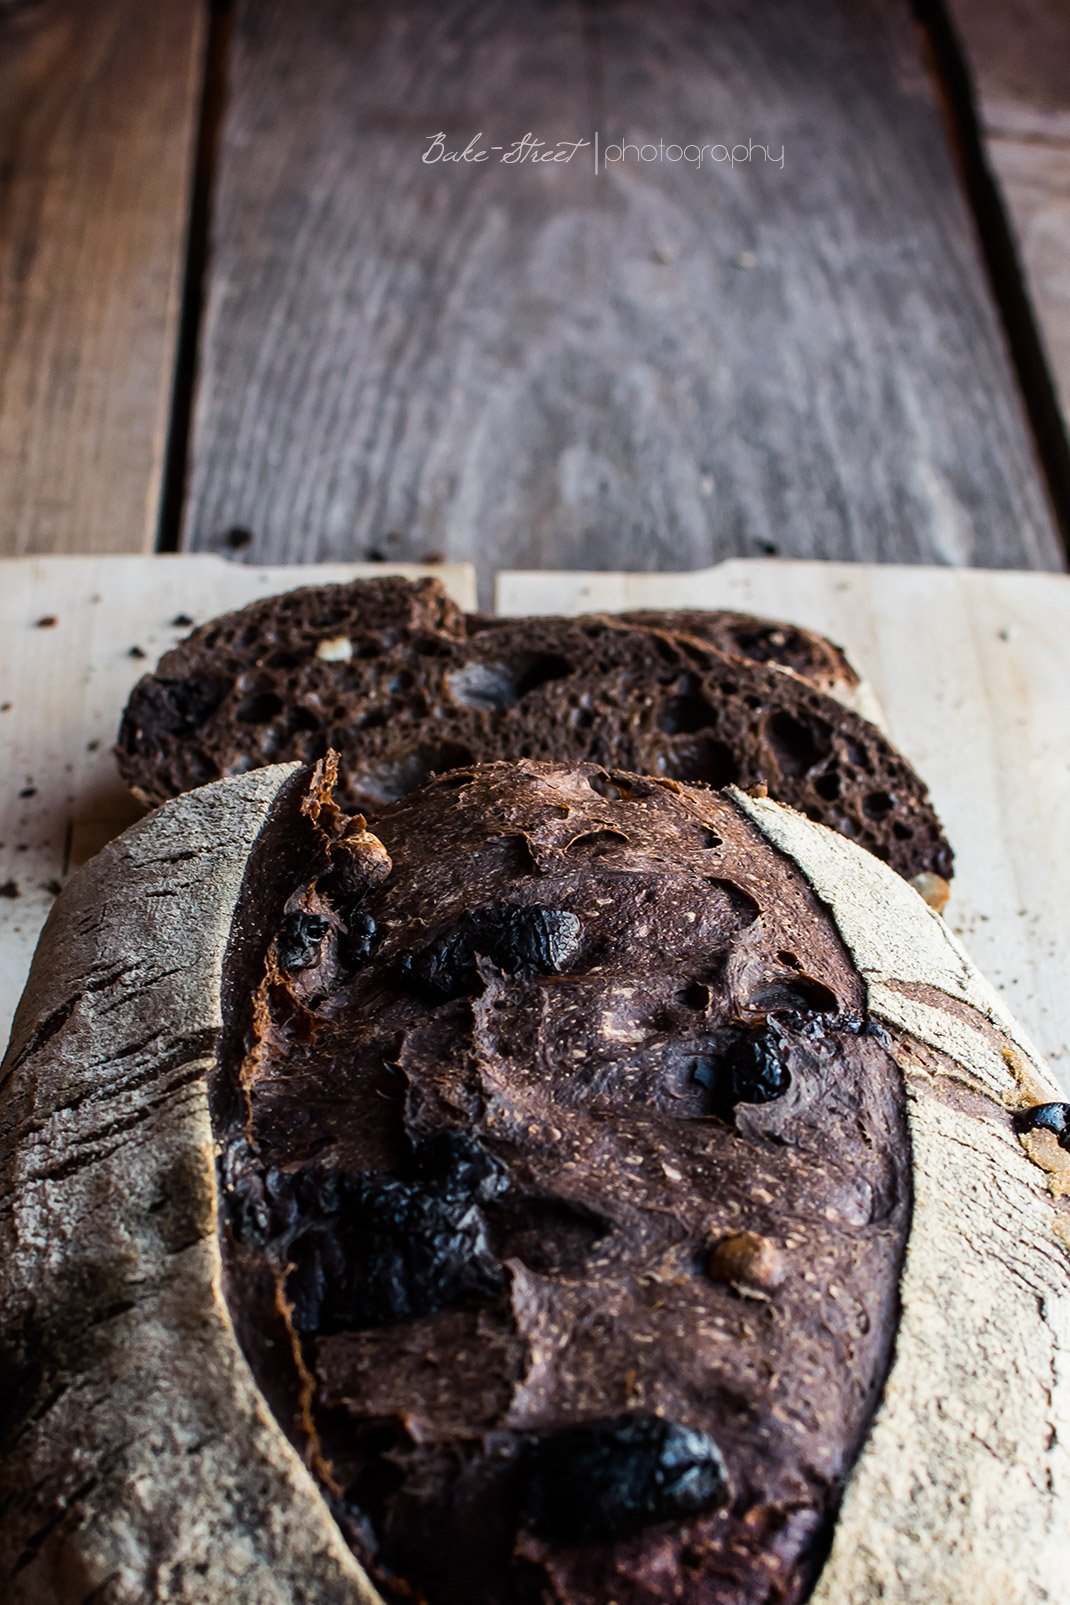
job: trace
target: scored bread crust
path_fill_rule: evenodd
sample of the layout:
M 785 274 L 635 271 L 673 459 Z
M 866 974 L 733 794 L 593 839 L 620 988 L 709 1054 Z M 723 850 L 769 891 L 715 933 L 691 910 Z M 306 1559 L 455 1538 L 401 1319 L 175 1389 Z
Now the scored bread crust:
M 223 1300 L 209 1082 L 219 1057 L 226 982 L 242 942 L 248 864 L 269 837 L 298 852 L 305 777 L 282 765 L 208 787 L 169 803 L 113 843 L 68 884 L 44 930 L 3 1069 L 0 1099 L 0 1305 L 10 1382 L 0 1571 L 14 1605 L 67 1605 L 95 1596 L 111 1602 L 372 1602 L 376 1599 L 311 1478 L 257 1391 Z M 820 1605 L 946 1605 L 1065 1601 L 1070 1538 L 1070 1228 L 1060 1193 L 1070 1190 L 1070 1155 L 1016 1139 L 1008 1110 L 1060 1097 L 1041 1060 L 938 917 L 885 865 L 830 832 L 769 801 L 732 793 L 734 804 L 797 866 L 826 905 L 858 968 L 906 1082 L 916 1200 L 902 1283 L 902 1317 L 885 1395 L 851 1476 L 828 1561 L 812 1597 Z
M 127 831 L 86 866 L 58 899 L 45 926 L 3 1065 L 0 1110 L 0 1305 L 8 1400 L 3 1486 L 7 1517 L 0 1529 L 0 1592 L 14 1605 L 56 1602 L 242 1601 L 247 1605 L 370 1605 L 376 1598 L 323 1504 L 315 1484 L 261 1399 L 235 1337 L 222 1295 L 213 1137 L 206 1088 L 221 1031 L 224 960 L 248 856 L 260 833 L 304 785 L 289 765 L 191 793 Z

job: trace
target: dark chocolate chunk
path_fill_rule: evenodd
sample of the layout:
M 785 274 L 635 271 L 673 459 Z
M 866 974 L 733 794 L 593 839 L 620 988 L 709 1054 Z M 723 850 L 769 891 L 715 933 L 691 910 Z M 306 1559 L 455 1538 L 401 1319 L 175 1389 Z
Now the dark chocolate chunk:
M 1070 1152 L 1070 1103 L 1062 1102 L 1052 1102 L 1035 1106 L 1016 1115 L 1015 1122 L 1016 1129 L 1023 1134 L 1035 1130 L 1047 1130 L 1055 1134 L 1059 1144 L 1063 1148 Z
M 330 928 L 329 920 L 321 916 L 302 912 L 288 915 L 284 919 L 277 937 L 277 955 L 279 966 L 284 970 L 292 972 L 311 967 L 318 962 L 322 942 Z
M 732 1111 L 739 1103 L 764 1104 L 783 1096 L 791 1084 L 782 1039 L 775 1025 L 770 1024 L 757 1030 L 739 1033 L 724 1053 L 696 1058 L 692 1072 L 693 1077 L 709 1094 L 711 1111 L 730 1120 Z
M 119 741 L 124 750 L 133 752 L 162 736 L 186 736 L 198 729 L 219 706 L 227 693 L 229 683 L 208 673 L 196 673 L 177 679 L 146 677 L 136 686 L 125 711 Z
M 448 1193 L 438 1194 L 397 1182 L 374 1188 L 360 1185 L 345 1189 L 338 1215 L 328 1223 L 301 1233 L 290 1245 L 290 1260 L 295 1269 L 285 1285 L 294 1307 L 294 1325 L 302 1332 L 357 1330 L 423 1317 L 469 1297 L 494 1293 L 502 1284 L 502 1271 L 488 1248 L 483 1214 L 470 1198 Z
M 488 1246 L 486 1221 L 480 1206 L 497 1195 L 504 1185 L 501 1166 L 476 1142 L 462 1134 L 442 1133 L 417 1151 L 414 1182 L 307 1168 L 292 1179 L 275 1176 L 264 1189 L 271 1202 L 266 1218 L 275 1258 L 293 1267 L 285 1284 L 296 1328 L 305 1333 L 373 1328 L 425 1316 L 469 1298 L 494 1294 L 502 1284 L 502 1268 Z
M 619 1536 L 654 1522 L 681 1517 L 724 1505 L 729 1499 L 728 1475 L 721 1452 L 709 1434 L 654 1416 L 634 1414 L 571 1428 L 536 1441 L 531 1450 L 526 1509 L 535 1531 L 565 1541 Z
M 781 1039 L 774 1025 L 742 1036 L 726 1056 L 727 1092 L 732 1104 L 741 1103 L 763 1104 L 782 1096 L 790 1083 L 790 1076 L 784 1061 Z
M 347 963 L 352 966 L 363 964 L 370 958 L 377 931 L 376 921 L 370 914 L 357 911 L 351 914 L 347 921 L 347 934 L 344 946 L 344 956 Z
M 478 983 L 477 958 L 482 955 L 509 975 L 558 973 L 578 949 L 582 930 L 580 919 L 568 911 L 531 906 L 502 906 L 467 912 L 454 926 L 416 954 L 403 956 L 399 969 L 412 990 L 431 1002 L 442 1002 L 473 993 Z

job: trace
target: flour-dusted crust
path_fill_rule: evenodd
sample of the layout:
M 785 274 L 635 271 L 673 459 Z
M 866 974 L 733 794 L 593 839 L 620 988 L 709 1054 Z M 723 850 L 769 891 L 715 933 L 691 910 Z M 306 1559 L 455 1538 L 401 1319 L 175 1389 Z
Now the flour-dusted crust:
M 325 1509 L 313 1481 L 270 1415 L 240 1353 L 221 1293 L 214 1153 L 206 1087 L 222 1025 L 220 980 L 246 861 L 257 836 L 286 803 L 294 765 L 211 786 L 165 806 L 112 843 L 75 878 L 55 906 L 40 943 L 4 1063 L 0 1126 L 0 1301 L 5 1379 L 4 1519 L 0 1529 L 0 1594 L 13 1605 L 67 1605 L 90 1600 L 122 1605 L 159 1601 L 260 1605 L 368 1605 L 375 1597 Z
M 207 1085 L 219 1053 L 224 965 L 249 855 L 271 830 L 284 835 L 306 783 L 282 766 L 211 786 L 166 805 L 106 849 L 64 891 L 44 932 L 1 1076 L 0 1302 L 7 1399 L 1 1573 L 12 1605 L 137 1602 L 368 1602 L 376 1600 L 310 1476 L 258 1394 L 221 1296 L 216 1181 Z M 1015 1136 L 1009 1111 L 1060 1096 L 1039 1058 L 937 917 L 899 878 L 869 855 L 791 811 L 736 793 L 733 802 L 805 874 L 850 951 L 905 1078 L 916 1198 L 901 1287 L 902 1316 L 884 1396 L 848 1486 L 829 1558 L 812 1597 L 820 1605 L 1063 1604 L 1070 1596 L 1070 1244 L 1062 1150 Z

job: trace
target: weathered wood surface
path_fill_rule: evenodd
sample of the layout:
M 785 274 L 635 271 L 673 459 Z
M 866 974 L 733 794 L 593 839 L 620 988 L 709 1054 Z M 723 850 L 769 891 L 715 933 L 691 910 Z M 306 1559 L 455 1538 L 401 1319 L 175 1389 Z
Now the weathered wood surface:
M 973 78 L 988 157 L 1003 195 L 1066 425 L 1070 431 L 1070 84 L 1070 9 L 1063 0 L 951 0 L 950 8 Z
M 184 542 L 195 551 L 224 549 L 228 528 L 251 530 L 250 561 L 442 552 L 479 563 L 484 593 L 497 566 L 688 568 L 738 553 L 1058 569 L 1062 564 L 975 242 L 906 0 L 772 0 L 730 9 L 705 0 L 658 8 L 628 0 L 443 3 L 236 0 Z M 604 168 L 596 177 L 591 147 L 562 164 L 504 164 L 495 150 L 530 132 L 547 144 L 599 137 Z M 606 143 L 706 145 L 700 169 L 684 160 L 604 164 Z M 480 134 L 487 162 L 422 164 L 432 134 L 459 151 Z M 747 161 L 716 161 L 711 148 L 749 147 Z
M 264 827 L 296 834 L 286 768 L 273 768 L 221 783 L 167 804 L 95 859 L 63 896 L 46 930 L 4 1068 L 0 1111 L 0 1335 L 18 1381 L 8 1411 L 17 1441 L 5 1464 L 5 1516 L 0 1551 L 12 1605 L 74 1605 L 96 1594 L 118 1605 L 165 1597 L 176 1605 L 221 1605 L 239 1594 L 252 1605 L 373 1605 L 377 1598 L 347 1550 L 326 1504 L 256 1390 L 222 1300 L 214 1152 L 207 1086 L 219 1053 L 224 958 L 247 856 Z M 1070 1186 L 1070 1157 L 1022 1147 L 1006 1111 L 1056 1095 L 1042 1063 L 933 912 L 882 863 L 796 814 L 736 793 L 736 802 L 815 886 L 855 962 L 906 1079 L 915 1195 L 895 1352 L 881 1405 L 852 1474 L 815 1601 L 829 1605 L 1063 1605 L 1070 1552 L 1070 1379 L 1064 1363 L 1070 1312 L 1069 1216 L 1058 1194 Z
M 154 549 L 171 398 L 203 49 L 205 7 L 182 0 L 146 5 L 137 0 L 40 0 L 39 4 L 0 8 L 0 554 L 147 551 Z
M 213 556 L 15 559 L 0 563 L 0 743 L 6 760 L 0 795 L 0 1049 L 5 1042 L 41 926 L 66 878 L 143 812 L 120 781 L 112 751 L 122 709 L 136 680 L 197 623 L 255 599 L 294 587 L 397 571 L 384 566 L 327 565 L 272 569 L 225 563 Z M 472 571 L 450 566 L 432 571 L 462 608 L 474 607 L 475 589 Z
M 1033 302 L 1065 425 L 1070 431 L 1070 136 L 1062 143 L 998 137 L 990 133 L 987 142 L 988 156 L 1002 188 L 1030 295 Z
M 1070 1096 L 1070 767 L 1070 577 L 771 561 L 735 562 L 701 573 L 647 575 L 559 573 L 504 574 L 498 584 L 498 608 L 504 614 L 611 611 L 642 607 L 728 607 L 786 619 L 819 631 L 845 646 L 851 661 L 877 693 L 891 737 L 924 777 L 957 855 L 947 916 L 982 971 L 1032 1034 Z

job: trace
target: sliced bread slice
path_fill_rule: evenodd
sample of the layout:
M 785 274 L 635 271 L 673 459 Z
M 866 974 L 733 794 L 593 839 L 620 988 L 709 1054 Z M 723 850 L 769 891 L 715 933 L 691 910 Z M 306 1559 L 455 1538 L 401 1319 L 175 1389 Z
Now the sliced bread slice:
M 311 588 L 261 602 L 197 629 L 136 686 L 122 720 L 117 751 L 124 779 L 152 805 L 211 780 L 294 758 L 315 763 L 331 748 L 340 754 L 339 802 L 371 818 L 435 773 L 478 762 L 526 757 L 549 761 L 591 761 L 702 785 L 757 787 L 867 847 L 906 877 L 950 877 L 953 856 L 922 781 L 879 731 L 787 667 L 730 656 L 696 637 L 607 618 L 526 618 L 467 624 L 435 583 L 386 579 L 351 586 Z

